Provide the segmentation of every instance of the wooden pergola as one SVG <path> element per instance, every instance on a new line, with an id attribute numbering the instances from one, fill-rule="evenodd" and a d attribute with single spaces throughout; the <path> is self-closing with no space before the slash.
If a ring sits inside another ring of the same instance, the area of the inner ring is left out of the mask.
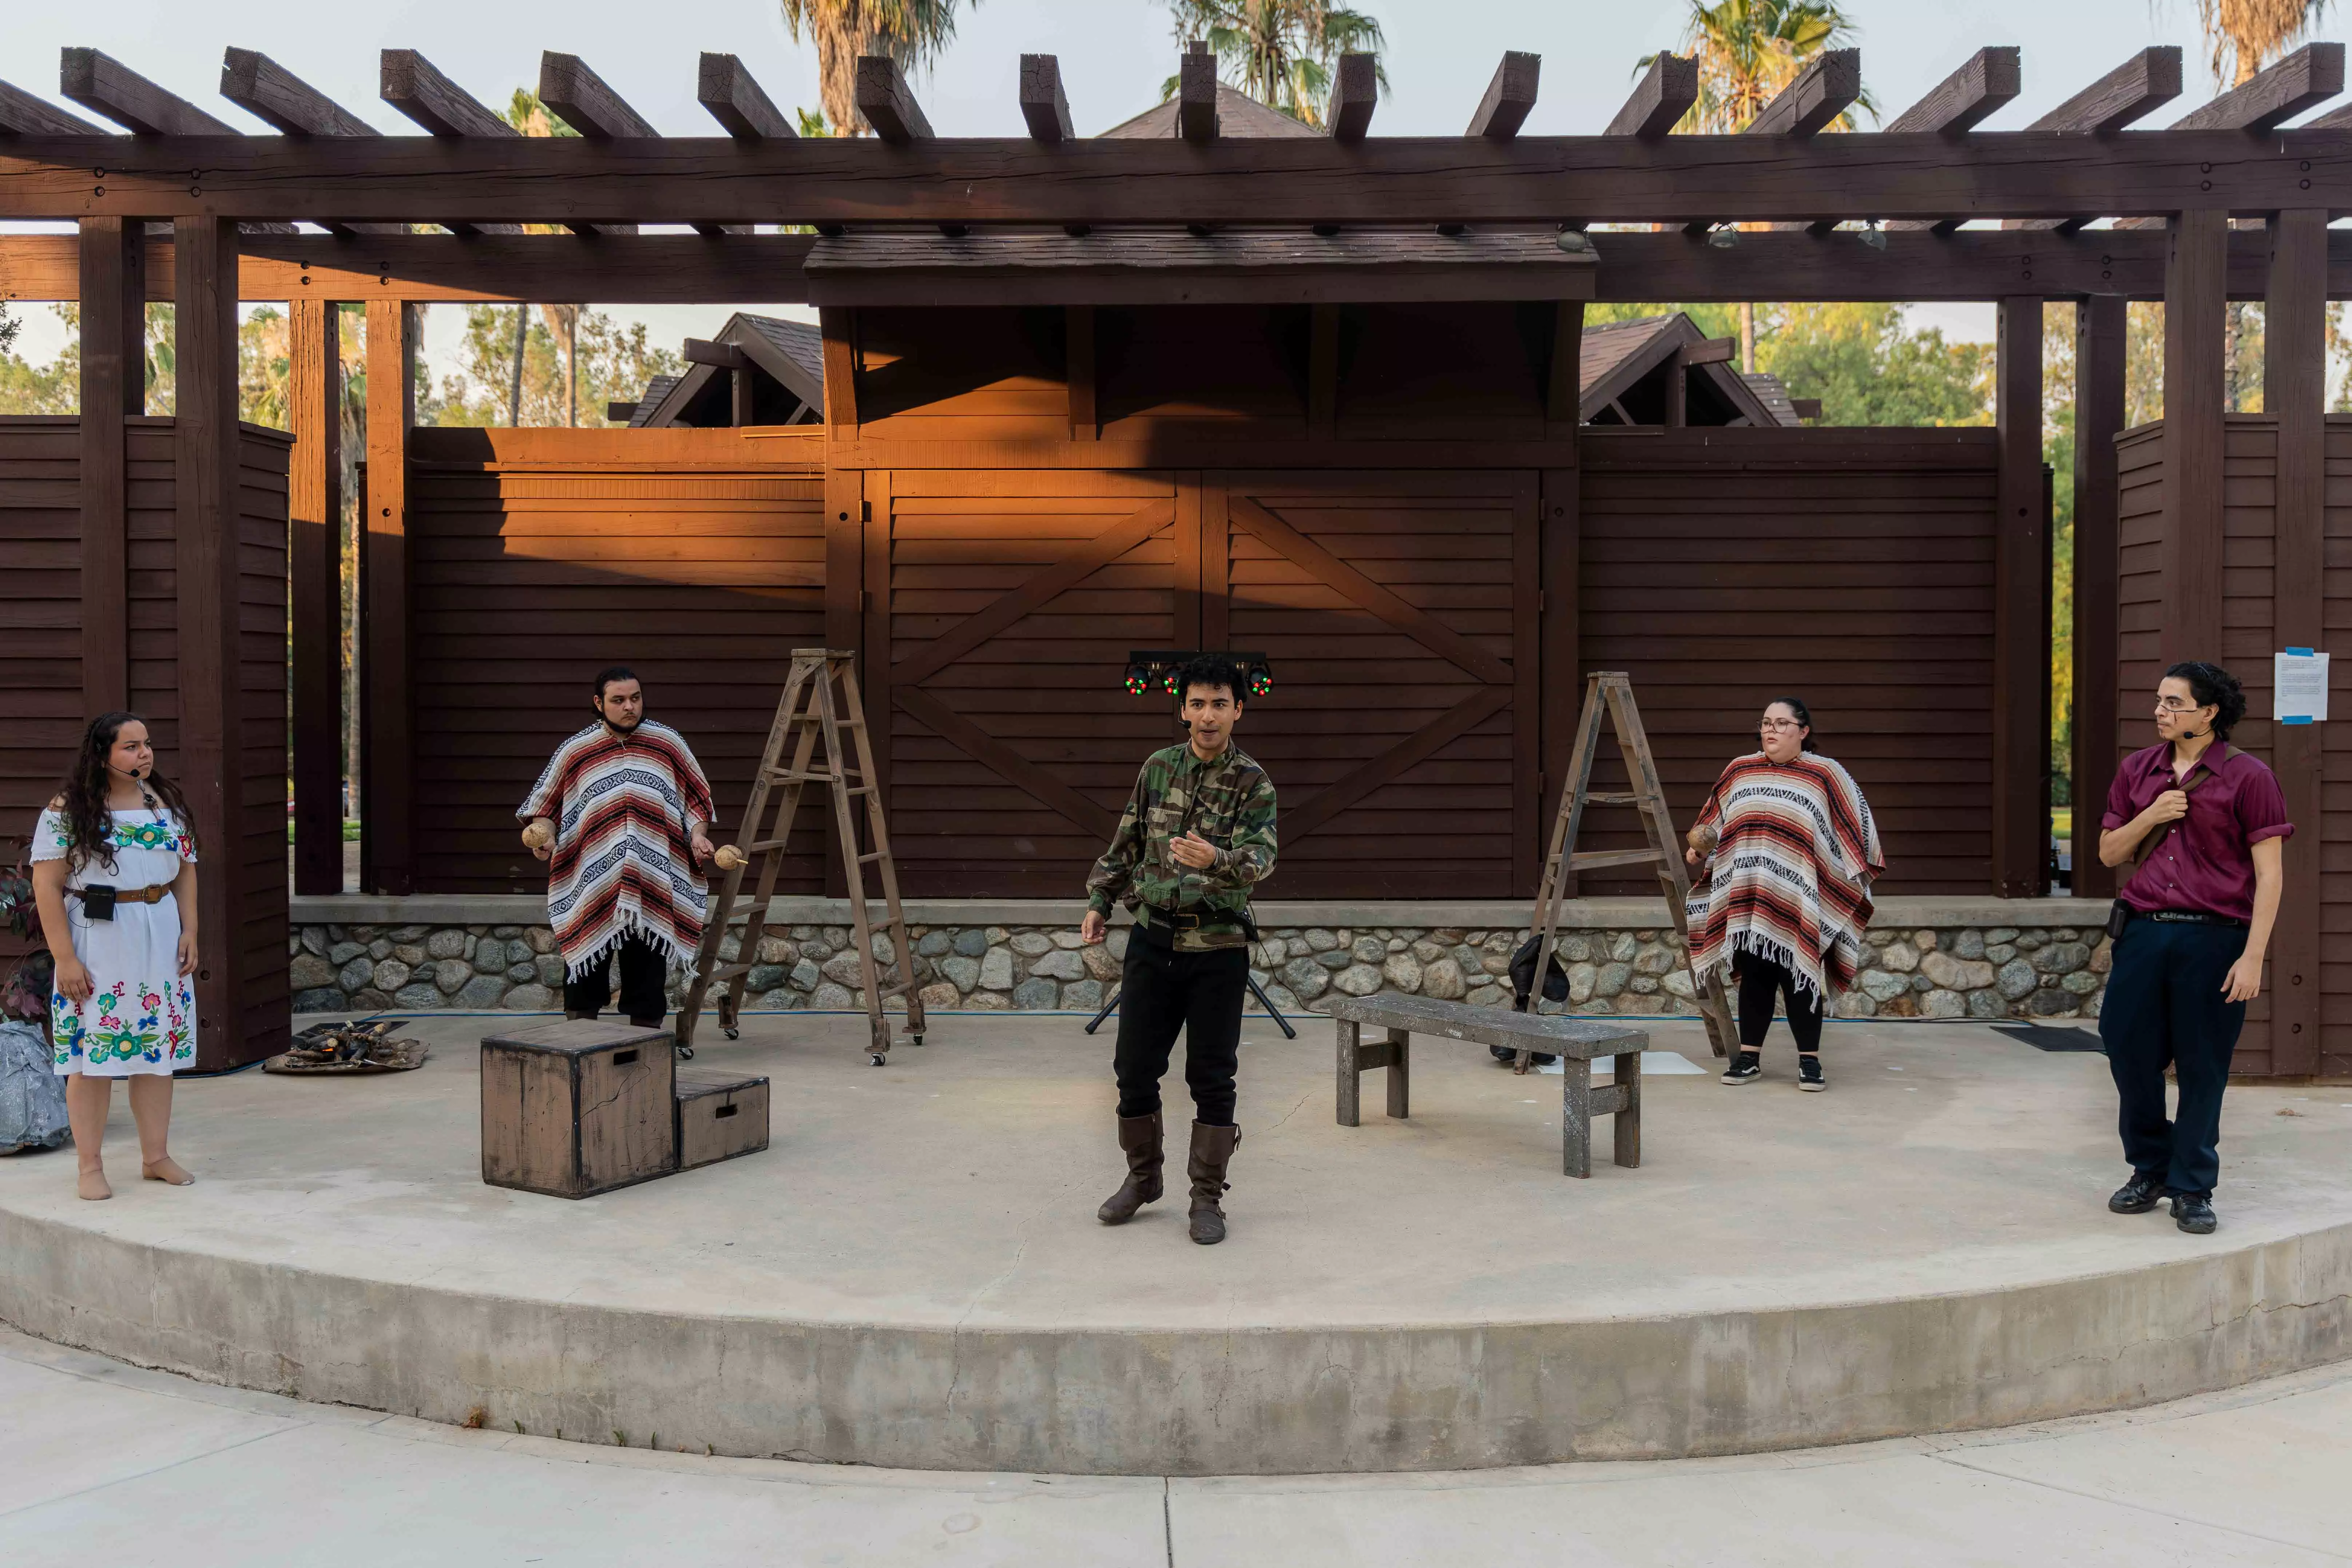
<path id="1" fill-rule="evenodd" d="M 81 300 L 83 700 L 93 711 L 124 701 L 124 426 L 99 411 L 141 414 L 142 302 L 176 303 L 183 767 L 211 833 L 245 790 L 226 694 L 236 628 L 220 614 L 236 510 L 236 302 L 292 301 L 295 447 L 291 489 L 299 887 L 331 891 L 338 860 L 334 661 L 336 602 L 335 301 L 365 302 L 369 377 L 365 580 L 376 758 L 407 744 L 394 683 L 405 667 L 401 556 L 415 304 L 436 300 L 806 301 L 821 308 L 826 348 L 826 471 L 891 465 L 859 436 L 853 361 L 857 310 L 887 305 L 1057 302 L 1071 310 L 1070 441 L 1024 451 L 1037 467 L 1168 459 L 1097 438 L 1088 346 L 1094 305 L 1128 300 L 1278 300 L 1317 306 L 1309 404 L 1328 395 L 1336 304 L 1371 297 L 1557 300 L 1556 350 L 1576 344 L 1586 300 L 1996 300 L 2000 511 L 1997 567 L 1994 867 L 1998 892 L 2037 891 L 2045 844 L 2042 306 L 2076 301 L 2076 799 L 2103 797 L 2117 739 L 2116 450 L 2123 420 L 2126 300 L 2166 303 L 2165 658 L 2203 656 L 2221 646 L 2226 303 L 2266 304 L 2264 407 L 2278 422 L 2277 636 L 2284 644 L 2320 645 L 2326 303 L 2352 294 L 2352 238 L 2327 226 L 2352 208 L 2352 107 L 2284 128 L 2344 89 L 2343 46 L 2315 43 L 2159 130 L 2134 130 L 2182 93 L 2179 50 L 2147 48 L 2021 130 L 1984 128 L 2021 88 L 2017 49 L 1983 49 L 1881 132 L 1822 134 L 1861 91 L 1855 51 L 1822 55 L 1738 136 L 1674 134 L 1697 91 L 1694 61 L 1661 55 L 1601 135 L 1526 137 L 1539 62 L 1508 53 L 1459 138 L 1379 138 L 1370 58 L 1343 60 L 1327 136 L 1239 139 L 1219 134 L 1214 58 L 1185 53 L 1173 136 L 1077 138 L 1051 55 L 1022 58 L 1023 139 L 939 137 L 888 60 L 861 60 L 856 95 L 872 138 L 803 140 L 734 56 L 703 54 L 697 93 L 723 135 L 664 137 L 574 56 L 544 55 L 538 94 L 580 137 L 527 140 L 411 50 L 383 52 L 382 94 L 425 134 L 386 137 L 261 55 L 228 50 L 220 92 L 281 132 L 247 137 L 95 50 L 65 50 L 61 95 L 123 128 L 119 135 L 0 82 L 0 220 L 72 220 L 79 234 L 0 236 L 0 299 Z M 1400 467 L 1428 460 L 1316 425 L 1311 438 L 1253 454 L 1290 467 Z M 2281 731 L 2275 759 L 2297 820 L 2318 820 L 2321 756 L 2315 730 Z M 2317 973 L 2318 879 L 2295 874 L 2281 924 L 2280 963 Z M 1492 441 L 1478 451 L 1536 469 L 1574 468 L 1579 437 L 1572 413 L 1535 440 Z M 1574 609 L 1545 621 L 1545 658 L 1574 660 Z M 2317 984 L 2278 991 L 2278 1017 L 2317 1019 Z M 207 922 L 236 906 L 234 876 L 206 879 Z M 2078 855 L 2076 892 L 2106 892 L 2109 872 Z M 1547 756 L 1564 747 L 1572 712 L 1545 714 Z M 2301 871 L 2316 871 L 2316 834 L 2293 847 Z M 926 463 L 983 459 L 939 446 Z"/>

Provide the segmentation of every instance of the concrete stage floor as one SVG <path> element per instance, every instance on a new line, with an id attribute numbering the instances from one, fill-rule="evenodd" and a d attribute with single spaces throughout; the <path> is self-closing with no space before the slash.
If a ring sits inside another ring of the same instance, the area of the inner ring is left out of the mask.
<path id="1" fill-rule="evenodd" d="M 573 1204 L 479 1184 L 476 1038 L 513 1020 L 447 1017 L 415 1026 L 437 1054 L 421 1072 L 353 1080 L 238 1077 L 183 1084 L 173 1149 L 203 1179 L 184 1191 L 140 1183 L 122 1098 L 110 1133 L 118 1199 L 79 1203 L 65 1153 L 0 1161 L 0 1318 L 42 1337 L 232 1384 L 541 1436 L 894 1467 L 1159 1475 L 1442 1468 L 1751 1451 L 2012 1424 L 2179 1397 L 2352 1355 L 2352 1089 L 2237 1086 L 2227 1102 L 2221 1234 L 2189 1238 L 2163 1216 L 2112 1217 L 2103 1199 L 2121 1177 L 2104 1058 L 2040 1052 L 1975 1025 L 1832 1026 L 1828 1095 L 1800 1095 L 1785 1043 L 1768 1048 L 1766 1082 L 1733 1089 L 1706 1076 L 1645 1075 L 1644 1168 L 1615 1168 L 1603 1120 L 1590 1182 L 1559 1175 L 1559 1079 L 1509 1074 L 1475 1048 L 1429 1040 L 1416 1051 L 1413 1119 L 1384 1119 L 1374 1077 L 1361 1129 L 1334 1125 L 1330 1025 L 1310 1019 L 1295 1044 L 1249 1021 L 1228 1243 L 1190 1245 L 1180 1190 L 1120 1230 L 1091 1217 L 1118 1177 L 1106 1035 L 1088 1040 L 1074 1017 L 947 1016 L 883 1070 L 866 1066 L 857 1017 L 752 1017 L 737 1045 L 711 1038 L 698 1066 L 741 1066 L 775 1080 L 770 1152 Z M 1709 1065 L 1696 1025 L 1656 1021 L 1653 1045 Z"/>

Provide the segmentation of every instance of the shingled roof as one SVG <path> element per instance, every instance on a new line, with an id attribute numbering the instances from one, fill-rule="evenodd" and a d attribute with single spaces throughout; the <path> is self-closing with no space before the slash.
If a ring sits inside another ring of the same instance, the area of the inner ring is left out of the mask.
<path id="1" fill-rule="evenodd" d="M 1322 133 L 1262 103 L 1222 80 L 1216 89 L 1217 132 L 1222 139 L 1319 138 Z M 1178 134 L 1178 102 L 1171 99 L 1100 133 L 1101 139 L 1175 139 Z"/>

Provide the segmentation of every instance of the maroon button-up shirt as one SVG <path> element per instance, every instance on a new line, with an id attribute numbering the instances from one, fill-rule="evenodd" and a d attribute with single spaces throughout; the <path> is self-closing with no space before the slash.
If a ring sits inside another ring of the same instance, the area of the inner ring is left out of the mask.
<path id="1" fill-rule="evenodd" d="M 2258 759 L 2234 750 L 2223 762 L 2220 742 L 2209 747 L 2184 780 L 2175 781 L 2168 742 L 2132 754 L 2118 767 L 2100 826 L 2110 831 L 2136 819 L 2160 794 L 2210 773 L 2189 795 L 2187 816 L 2174 823 L 2163 844 L 2132 873 L 2119 893 L 2124 901 L 2144 913 L 2164 910 L 2202 911 L 2251 921 L 2255 886 L 2251 846 L 2268 838 L 2290 837 L 2294 831 L 2274 773 Z"/>

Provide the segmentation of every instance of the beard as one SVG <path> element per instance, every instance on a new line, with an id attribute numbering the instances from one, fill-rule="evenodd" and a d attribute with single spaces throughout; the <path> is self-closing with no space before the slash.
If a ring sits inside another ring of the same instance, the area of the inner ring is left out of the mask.
<path id="1" fill-rule="evenodd" d="M 604 717 L 604 721 L 609 731 L 620 735 L 625 736 L 633 733 L 644 721 L 642 711 L 638 717 L 625 725 L 616 722 L 609 717 Z"/>

